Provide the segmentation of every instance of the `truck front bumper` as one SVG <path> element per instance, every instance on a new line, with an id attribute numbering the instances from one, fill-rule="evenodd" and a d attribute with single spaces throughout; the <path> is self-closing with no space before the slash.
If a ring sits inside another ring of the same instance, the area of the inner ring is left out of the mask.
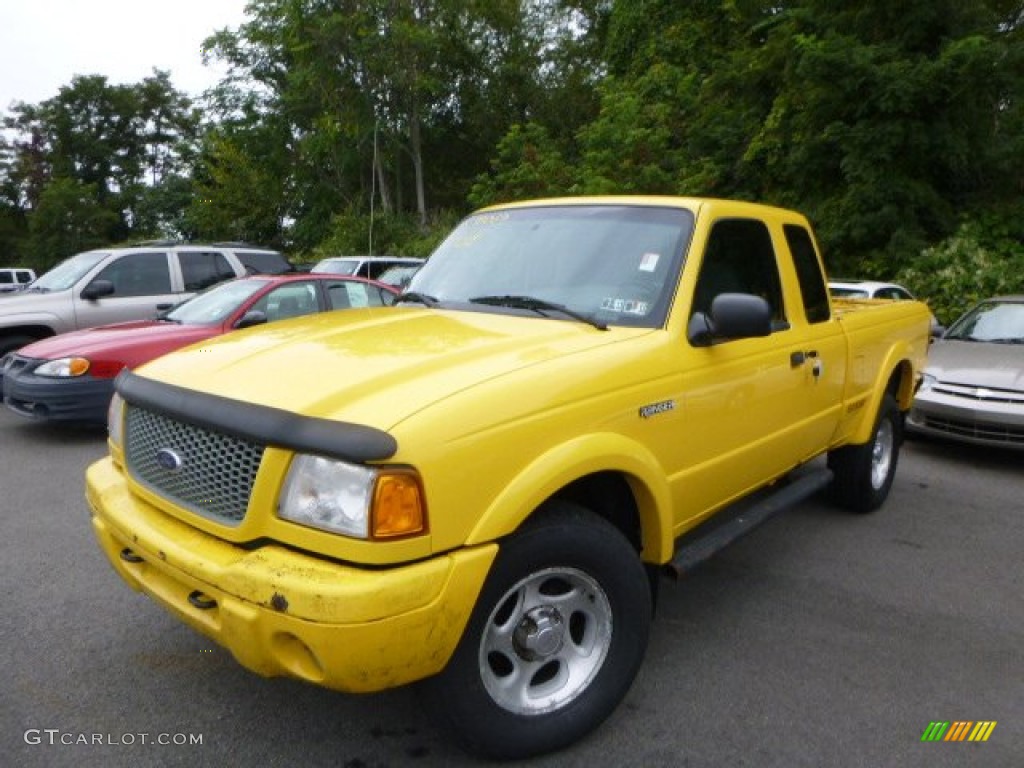
<path id="1" fill-rule="evenodd" d="M 463 549 L 417 563 L 390 568 L 361 568 L 322 559 L 272 543 L 253 548 L 231 544 L 185 524 L 130 494 L 124 475 L 108 457 L 93 464 L 86 473 L 86 493 L 96 537 L 114 568 L 131 587 L 146 594 L 201 633 L 229 650 L 244 667 L 265 676 L 290 676 L 345 692 L 371 692 L 405 684 L 440 672 L 455 649 L 497 551 L 495 544 Z"/>

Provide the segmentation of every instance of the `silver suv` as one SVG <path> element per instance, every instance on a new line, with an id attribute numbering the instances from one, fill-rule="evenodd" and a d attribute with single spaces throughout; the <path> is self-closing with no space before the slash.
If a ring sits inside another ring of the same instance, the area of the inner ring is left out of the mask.
<path id="1" fill-rule="evenodd" d="M 42 338 L 74 330 L 117 322 L 149 318 L 217 282 L 255 272 L 285 272 L 293 269 L 285 257 L 276 251 L 235 243 L 206 245 L 161 243 L 150 243 L 139 246 L 88 251 L 72 256 L 38 278 L 26 289 L 5 297 L 0 302 L 0 355 Z"/>

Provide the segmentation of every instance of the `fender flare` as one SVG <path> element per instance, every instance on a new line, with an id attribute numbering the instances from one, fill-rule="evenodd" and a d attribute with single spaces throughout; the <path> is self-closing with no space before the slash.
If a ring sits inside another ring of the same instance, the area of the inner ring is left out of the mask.
<path id="1" fill-rule="evenodd" d="M 0 314 L 0 335 L 8 335 L 12 333 L 16 333 L 21 329 L 27 327 L 45 327 L 55 334 L 60 331 L 56 330 L 63 324 L 58 316 L 51 312 L 31 311 L 21 311 L 8 314 Z M 0 312 L 4 308 L 0 306 Z"/>
<path id="2" fill-rule="evenodd" d="M 853 431 L 848 442 L 857 445 L 866 443 L 871 439 L 876 418 L 883 398 L 888 389 L 889 382 L 895 374 L 900 374 L 900 385 L 895 394 L 900 410 L 905 411 L 910 407 L 915 389 L 912 361 L 914 354 L 909 343 L 902 341 L 892 347 L 877 371 L 876 378 L 870 391 L 870 396 L 865 400 L 866 406 L 862 411 L 858 425 Z"/>
<path id="3" fill-rule="evenodd" d="M 673 543 L 670 511 L 672 507 L 670 494 L 664 471 L 654 456 L 644 445 L 617 433 L 593 433 L 577 437 L 552 447 L 535 458 L 493 499 L 469 534 L 465 546 L 473 546 L 499 539 L 515 530 L 545 501 L 576 480 L 596 473 L 611 472 L 624 475 L 636 499 L 642 534 L 642 555 L 645 562 L 662 563 L 671 558 Z"/>

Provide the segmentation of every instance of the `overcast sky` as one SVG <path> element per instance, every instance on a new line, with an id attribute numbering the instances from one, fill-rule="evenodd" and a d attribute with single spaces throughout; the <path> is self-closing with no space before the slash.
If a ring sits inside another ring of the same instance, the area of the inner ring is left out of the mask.
<path id="1" fill-rule="evenodd" d="M 169 71 L 174 88 L 196 96 L 219 80 L 224 70 L 202 64 L 201 42 L 219 28 L 237 28 L 244 20 L 245 0 L 0 0 L 0 113 L 8 112 L 13 102 L 20 101 L 35 104 L 52 97 L 76 75 L 104 75 L 111 84 L 137 83 L 152 74 L 153 67 Z"/>

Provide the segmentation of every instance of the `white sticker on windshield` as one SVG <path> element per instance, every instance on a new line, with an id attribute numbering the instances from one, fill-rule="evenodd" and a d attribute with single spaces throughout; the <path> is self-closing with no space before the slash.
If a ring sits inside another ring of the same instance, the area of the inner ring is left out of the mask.
<path id="1" fill-rule="evenodd" d="M 656 270 L 660 257 L 657 253 L 648 252 L 641 255 L 638 271 L 653 272 Z"/>
<path id="2" fill-rule="evenodd" d="M 645 301 L 625 300 L 627 299 L 609 297 L 602 300 L 601 309 L 604 311 L 616 313 L 643 316 L 647 314 L 650 308 L 650 304 Z"/>

